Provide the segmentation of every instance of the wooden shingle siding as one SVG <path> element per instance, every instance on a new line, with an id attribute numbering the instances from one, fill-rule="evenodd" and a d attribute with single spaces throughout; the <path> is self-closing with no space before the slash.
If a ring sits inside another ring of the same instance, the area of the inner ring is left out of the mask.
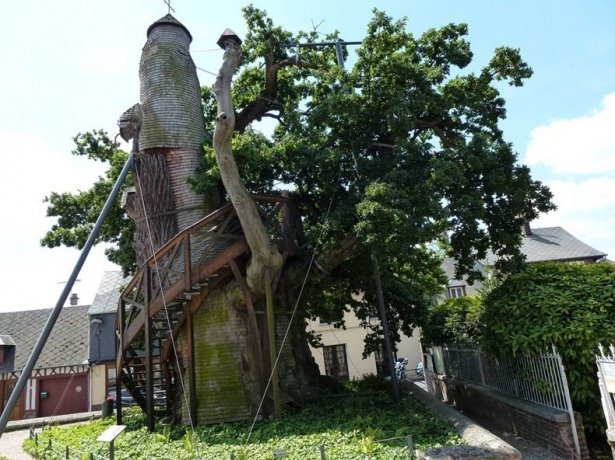
<path id="1" fill-rule="evenodd" d="M 140 149 L 188 147 L 200 148 L 205 139 L 205 133 L 200 88 L 195 66 L 189 54 L 190 37 L 184 28 L 176 25 L 164 23 L 156 24 L 149 32 L 148 39 L 143 49 L 139 72 L 141 85 L 141 102 L 143 106 L 144 117 L 139 140 Z"/>
<path id="2" fill-rule="evenodd" d="M 192 38 L 186 28 L 168 14 L 148 28 L 148 38 L 142 52 L 139 72 L 140 78 L 140 96 L 143 109 L 143 120 L 139 137 L 139 148 L 142 153 L 164 153 L 168 167 L 174 206 L 177 216 L 177 230 L 182 231 L 206 215 L 213 209 L 205 208 L 204 196 L 193 192 L 187 182 L 197 169 L 201 161 L 201 147 L 205 139 L 205 130 L 200 88 L 195 66 L 189 53 L 189 46 Z"/>

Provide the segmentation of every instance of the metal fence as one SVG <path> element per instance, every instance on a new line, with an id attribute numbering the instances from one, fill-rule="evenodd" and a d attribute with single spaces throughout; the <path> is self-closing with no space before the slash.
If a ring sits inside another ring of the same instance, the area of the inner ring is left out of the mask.
<path id="1" fill-rule="evenodd" d="M 510 395 L 539 404 L 565 411 L 570 409 L 570 399 L 567 382 L 560 355 L 555 348 L 550 352 L 532 356 L 525 355 L 517 357 L 498 357 L 490 355 L 481 350 L 473 349 L 462 349 L 443 347 L 446 374 L 457 379 L 479 384 L 496 389 Z"/>
<path id="2" fill-rule="evenodd" d="M 599 355 L 596 355 L 598 382 L 601 395 L 602 408 L 607 422 L 607 427 L 609 430 L 615 428 L 615 346 L 611 344 L 606 352 L 603 346 L 599 344 Z"/>

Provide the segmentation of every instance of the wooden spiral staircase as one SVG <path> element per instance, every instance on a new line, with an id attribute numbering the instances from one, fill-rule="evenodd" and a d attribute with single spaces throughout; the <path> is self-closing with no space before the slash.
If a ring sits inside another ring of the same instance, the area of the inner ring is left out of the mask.
<path id="1" fill-rule="evenodd" d="M 178 357 L 174 345 L 179 333 L 184 327 L 191 328 L 192 316 L 211 292 L 218 284 L 227 282 L 231 277 L 241 277 L 239 267 L 249 253 L 249 248 L 234 208 L 231 204 L 227 204 L 178 234 L 153 255 L 139 270 L 121 294 L 117 314 L 117 348 L 116 367 L 118 379 L 118 396 L 122 387 L 127 389 L 135 401 L 147 415 L 149 429 L 153 429 L 156 416 L 172 416 L 173 398 L 182 393 L 178 386 L 182 367 L 193 366 L 194 357 L 191 342 L 188 347 L 188 356 Z M 283 251 L 285 238 L 278 213 L 288 200 L 284 197 L 253 196 L 271 238 Z M 122 404 L 119 396 L 117 402 L 118 425 L 121 423 Z M 196 391 L 194 382 L 190 382 L 189 388 L 191 393 Z M 194 401 L 196 397 L 194 392 L 187 400 Z M 240 285 L 245 286 L 244 280 L 238 280 Z"/>

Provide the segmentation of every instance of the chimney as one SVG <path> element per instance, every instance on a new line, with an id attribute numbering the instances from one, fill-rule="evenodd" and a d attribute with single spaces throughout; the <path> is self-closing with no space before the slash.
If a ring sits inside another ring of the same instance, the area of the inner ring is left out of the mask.
<path id="1" fill-rule="evenodd" d="M 523 236 L 527 237 L 532 236 L 532 231 L 530 226 L 530 222 L 527 220 L 525 220 L 523 224 L 522 231 Z"/>
<path id="2" fill-rule="evenodd" d="M 76 293 L 72 293 L 69 299 L 69 300 L 71 306 L 75 306 L 78 305 L 79 299 L 78 295 Z"/>

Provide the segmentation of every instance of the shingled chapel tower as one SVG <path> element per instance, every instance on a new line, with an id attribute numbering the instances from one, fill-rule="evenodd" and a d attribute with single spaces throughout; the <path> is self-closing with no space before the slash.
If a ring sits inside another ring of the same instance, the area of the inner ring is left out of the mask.
<path id="1" fill-rule="evenodd" d="M 135 242 L 138 264 L 144 262 L 152 253 L 148 230 L 143 226 L 148 218 L 155 251 L 178 233 L 191 225 L 219 206 L 219 194 L 214 190 L 206 195 L 193 192 L 187 179 L 194 175 L 201 161 L 205 130 L 200 88 L 195 65 L 188 50 L 192 39 L 189 30 L 169 13 L 149 27 L 147 31 L 147 40 L 143 48 L 139 69 L 140 83 L 140 102 L 124 113 L 120 119 L 120 131 L 125 140 L 134 139 L 134 149 L 137 153 L 137 178 L 134 193 L 125 197 L 125 207 L 135 221 L 137 228 Z"/>

